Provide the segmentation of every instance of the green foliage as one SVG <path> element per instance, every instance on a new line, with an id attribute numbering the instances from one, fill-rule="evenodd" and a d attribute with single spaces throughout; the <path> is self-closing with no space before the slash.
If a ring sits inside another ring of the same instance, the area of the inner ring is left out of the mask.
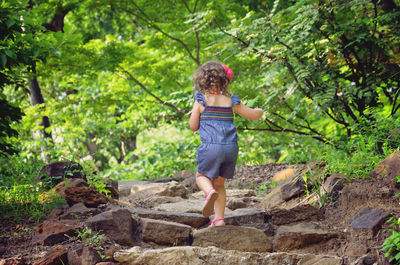
<path id="1" fill-rule="evenodd" d="M 100 176 L 93 174 L 92 175 L 88 175 L 88 180 L 89 186 L 95 188 L 98 192 L 103 194 L 109 197 L 112 196 L 109 194 L 111 194 L 110 190 L 106 189 L 106 185 L 105 181 L 100 178 Z"/>
<path id="2" fill-rule="evenodd" d="M 7 138 L 7 143 L 17 147 L 22 157 L 39 160 L 45 157 L 55 161 L 70 160 L 79 162 L 88 170 L 115 179 L 169 177 L 176 171 L 184 169 L 195 169 L 195 149 L 200 144 L 198 137 L 190 133 L 186 124 L 193 97 L 192 75 L 198 65 L 210 59 L 218 59 L 229 65 L 236 74 L 230 88 L 246 105 L 263 107 L 267 115 L 260 121 L 249 121 L 238 117 L 234 120 L 239 130 L 240 151 L 238 165 L 277 162 L 308 162 L 322 158 L 327 161 L 327 174 L 334 172 L 343 173 L 350 177 L 368 177 L 368 172 L 381 158 L 400 146 L 399 139 L 392 134 L 400 120 L 398 115 L 399 75 L 399 11 L 386 9 L 382 1 L 317 1 L 313 0 L 285 1 L 131 1 L 38 1 L 26 8 L 28 1 L 1 1 L 1 20 L 0 61 L 8 81 L 1 89 L 4 95 L 0 98 L 23 110 L 24 115 L 19 123 L 17 110 L 7 111 L 9 116 L 0 118 L 0 125 L 5 124 L 13 136 Z M 29 79 L 33 72 L 37 75 L 46 104 L 32 107 L 19 81 Z M 50 31 L 44 28 L 61 11 L 67 12 L 62 31 Z M 36 132 L 42 130 L 41 120 L 44 115 L 50 117 L 51 127 L 46 130 L 53 135 L 54 143 L 37 136 Z M 95 176 L 92 184 L 104 192 L 104 184 Z M 14 174 L 10 168 L 9 176 L 19 176 L 18 169 Z M 2 182 L 15 182 L 12 177 Z M 16 85 L 11 80 L 19 80 Z"/>
<path id="3" fill-rule="evenodd" d="M 15 185 L 32 184 L 38 175 L 41 169 L 44 165 L 43 161 L 40 160 L 32 156 L 28 157 L 24 157 L 17 155 L 8 155 L 10 156 L 0 157 L 0 187 L 10 187 Z"/>
<path id="4" fill-rule="evenodd" d="M 92 229 L 88 228 L 84 228 L 80 231 L 78 231 L 78 237 L 82 240 L 83 244 L 88 245 L 86 246 L 91 246 L 97 249 L 97 250 L 100 248 L 102 239 L 104 238 L 104 234 L 102 234 L 99 232 L 93 232 Z"/>
<path id="5" fill-rule="evenodd" d="M 385 253 L 385 255 L 384 256 L 389 258 L 389 262 L 392 264 L 400 264 L 400 218 L 396 218 L 392 217 L 386 222 L 390 224 L 391 228 L 390 228 L 385 231 L 391 233 L 391 235 L 387 238 L 385 240 L 382 245 L 382 249 Z"/>
<path id="6" fill-rule="evenodd" d="M 36 185 L 14 185 L 10 187 L 2 187 L 0 191 L 0 215 L 4 218 L 12 218 L 18 221 L 22 219 L 27 219 L 39 222 L 41 218 L 45 216 L 53 209 L 61 205 L 65 204 L 66 201 L 57 196 L 43 196 L 42 191 L 42 184 L 40 183 Z"/>
<path id="7" fill-rule="evenodd" d="M 83 228 L 82 230 L 78 231 L 78 236 L 81 240 L 84 245 L 87 246 L 93 247 L 103 259 L 105 257 L 102 253 L 103 248 L 102 248 L 101 244 L 103 239 L 105 235 L 100 233 L 102 232 L 101 231 L 97 232 L 93 232 L 92 229 L 88 228 Z"/>

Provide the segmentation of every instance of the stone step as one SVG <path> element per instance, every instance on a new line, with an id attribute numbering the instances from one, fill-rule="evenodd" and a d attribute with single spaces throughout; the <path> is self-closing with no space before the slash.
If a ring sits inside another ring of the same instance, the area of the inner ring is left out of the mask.
<path id="1" fill-rule="evenodd" d="M 300 223 L 293 225 L 287 225 L 278 227 L 275 237 L 274 242 L 274 251 L 287 251 L 304 248 L 313 244 L 316 244 L 323 241 L 326 241 L 332 238 L 338 238 L 342 236 L 340 233 L 321 228 L 316 225 L 312 223 Z"/>
<path id="2" fill-rule="evenodd" d="M 150 209 L 138 208 L 130 208 L 129 210 L 135 218 L 137 216 L 144 218 L 148 218 L 167 221 L 179 223 L 188 225 L 194 228 L 198 228 L 202 227 L 208 223 L 209 223 L 209 219 L 200 214 L 196 213 L 189 213 L 171 212 L 159 211 Z"/>
<path id="3" fill-rule="evenodd" d="M 264 265 L 291 264 L 302 265 L 342 265 L 343 261 L 341 257 L 306 254 L 282 253 L 268 253 L 246 252 L 235 250 L 226 250 L 212 246 L 208 247 L 201 247 L 185 246 L 183 247 L 173 247 L 161 249 L 143 249 L 139 247 L 134 247 L 123 251 L 119 251 L 114 254 L 114 259 L 119 262 L 129 265 L 137 265 L 141 264 L 152 265 L 166 264 L 173 265 L 204 265 L 208 264 L 229 265 L 233 264 L 248 265 L 255 265 L 253 264 Z"/>
<path id="4" fill-rule="evenodd" d="M 252 252 L 268 252 L 272 250 L 272 240 L 264 234 L 264 232 L 256 228 L 236 226 L 226 225 L 227 226 L 211 227 L 195 231 L 193 234 L 193 246 L 202 246 L 200 247 L 216 246 L 216 247 L 228 250 L 236 250 Z"/>

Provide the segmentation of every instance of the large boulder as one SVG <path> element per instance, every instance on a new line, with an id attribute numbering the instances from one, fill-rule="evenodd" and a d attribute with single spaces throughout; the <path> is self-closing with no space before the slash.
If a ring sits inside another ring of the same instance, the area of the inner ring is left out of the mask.
<path id="1" fill-rule="evenodd" d="M 124 264 L 135 265 L 158 265 L 162 264 L 175 265 L 205 265 L 209 264 L 228 265 L 236 264 L 245 265 L 270 265 L 285 264 L 308 265 L 320 264 L 323 265 L 343 265 L 343 260 L 339 257 L 306 254 L 284 253 L 269 253 L 243 252 L 235 250 L 226 250 L 214 247 L 196 247 L 186 246 L 184 247 L 175 247 L 160 249 L 144 249 L 137 247 L 115 253 L 114 259 Z"/>
<path id="2" fill-rule="evenodd" d="M 138 231 L 139 224 L 137 220 L 133 219 L 130 211 L 126 209 L 121 209 L 117 208 L 112 210 L 107 211 L 94 216 L 86 221 L 86 225 L 96 231 L 100 231 L 106 235 L 111 239 L 116 242 L 122 245 L 132 246 L 139 241 L 139 229 Z"/>
<path id="3" fill-rule="evenodd" d="M 67 178 L 73 179 L 71 178 L 77 178 L 82 179 L 86 182 L 88 181 L 81 165 L 75 162 L 68 161 L 66 162 L 55 162 L 47 165 L 42 168 L 38 176 L 34 182 L 35 184 L 44 180 L 50 182 L 53 186 L 61 182 Z"/>
<path id="4" fill-rule="evenodd" d="M 109 202 L 110 200 L 104 195 L 96 191 L 95 189 L 86 187 L 68 187 L 65 191 L 65 198 L 68 204 L 71 206 L 77 203 L 81 202 L 85 204 L 85 206 L 90 207 L 96 207 L 100 205 L 101 204 L 105 204 Z"/>
<path id="5" fill-rule="evenodd" d="M 400 176 L 400 153 L 399 151 L 395 151 L 375 167 L 375 168 L 370 174 L 371 178 L 386 178 L 393 179 L 393 183 L 397 182 L 396 181 L 396 176 Z"/>

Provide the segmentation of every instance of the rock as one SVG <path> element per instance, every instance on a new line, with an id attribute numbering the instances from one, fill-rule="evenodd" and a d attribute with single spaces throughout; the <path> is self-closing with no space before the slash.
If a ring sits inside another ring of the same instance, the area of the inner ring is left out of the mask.
<path id="1" fill-rule="evenodd" d="M 131 190 L 133 185 L 134 186 L 141 184 L 150 183 L 146 181 L 143 181 L 129 180 L 127 181 L 119 181 L 118 184 L 118 191 L 119 189 L 120 198 L 122 197 L 126 197 L 130 195 L 131 195 Z"/>
<path id="2" fill-rule="evenodd" d="M 226 207 L 232 210 L 235 210 L 241 208 L 246 208 L 247 206 L 247 204 L 245 203 L 243 198 L 231 198 L 227 200 L 227 202 Z"/>
<path id="3" fill-rule="evenodd" d="M 274 265 L 281 264 L 312 265 L 316 264 L 327 265 L 343 265 L 342 259 L 338 257 L 326 256 L 322 256 L 307 254 L 281 253 L 267 253 L 245 252 L 234 250 L 225 250 L 214 247 L 194 247 L 186 246 L 184 247 L 175 247 L 160 249 L 143 249 L 139 247 L 134 247 L 130 249 L 118 252 L 114 256 L 115 260 L 125 264 L 136 265 L 146 264 L 147 265 L 158 265 L 162 264 L 175 265 L 204 265 L 208 264 L 229 265 L 235 264 L 246 265 Z"/>
<path id="4" fill-rule="evenodd" d="M 338 197 L 338 192 L 343 189 L 344 185 L 348 179 L 346 175 L 335 173 L 328 177 L 320 188 L 320 194 L 322 195 L 326 193 L 330 194 L 329 195 L 332 199 L 335 202 Z"/>
<path id="5" fill-rule="evenodd" d="M 65 205 L 58 207 L 52 210 L 47 216 L 47 220 L 57 220 L 59 219 L 61 215 L 63 215 L 68 208 L 69 208 L 68 205 Z"/>
<path id="6" fill-rule="evenodd" d="M 367 238 L 373 237 L 380 229 L 382 224 L 386 221 L 390 214 L 382 209 L 372 208 L 366 207 L 357 213 L 350 224 L 350 226 L 354 235 L 363 236 Z"/>
<path id="7" fill-rule="evenodd" d="M 194 193 L 200 191 L 199 187 L 197 185 L 196 180 L 193 176 L 193 178 L 188 178 L 182 181 L 181 184 L 182 185 L 186 187 L 189 191 L 190 193 Z"/>
<path id="8" fill-rule="evenodd" d="M 105 204 L 109 202 L 109 199 L 104 195 L 99 193 L 95 190 L 93 188 L 83 187 L 68 187 L 65 191 L 65 198 L 68 204 L 71 206 L 77 203 L 82 202 L 88 207 L 96 207 L 100 205 L 101 204 Z"/>
<path id="9" fill-rule="evenodd" d="M 279 185 L 274 188 L 266 195 L 263 198 L 261 204 L 262 202 L 262 205 L 263 209 L 267 210 L 275 208 L 281 204 L 285 202 L 282 198 L 282 195 L 281 190 L 282 186 L 280 185 Z"/>
<path id="10" fill-rule="evenodd" d="M 317 208 L 307 204 L 308 205 L 303 205 L 295 207 L 289 210 L 285 209 L 274 209 L 266 212 L 266 217 L 265 221 L 277 226 L 292 223 L 308 220 L 306 221 L 317 221 L 322 215 L 321 211 Z"/>
<path id="11" fill-rule="evenodd" d="M 205 225 L 209 222 L 209 218 L 207 218 L 200 214 L 194 213 L 167 212 L 147 209 L 139 208 L 130 209 L 132 215 L 136 215 L 140 217 L 145 218 L 155 219 L 167 221 L 180 223 L 188 225 L 195 228 L 199 228 Z"/>
<path id="12" fill-rule="evenodd" d="M 152 195 L 148 197 L 140 200 L 136 199 L 135 200 L 129 199 L 128 199 L 130 203 L 135 203 L 140 202 L 139 205 L 143 206 L 141 207 L 152 208 L 162 204 L 170 203 L 174 203 L 183 201 L 184 199 L 180 197 L 158 196 L 160 195 Z M 122 201 L 124 200 L 123 198 Z"/>
<path id="13" fill-rule="evenodd" d="M 168 203 L 159 205 L 155 207 L 156 210 L 170 212 L 191 213 L 201 213 L 204 202 L 203 200 L 195 200 L 190 199 L 175 203 Z"/>
<path id="14" fill-rule="evenodd" d="M 95 208 L 87 208 L 84 203 L 80 202 L 75 204 L 69 208 L 61 215 L 60 214 L 60 219 L 74 219 L 79 220 L 86 219 L 95 215 L 99 213 L 99 209 Z"/>
<path id="15" fill-rule="evenodd" d="M 263 231 L 254 228 L 237 226 L 225 225 L 227 226 L 211 227 L 207 228 L 196 231 L 193 234 L 193 246 L 200 246 L 202 247 L 215 246 L 219 248 L 230 250 L 236 250 L 254 252 L 267 252 L 272 250 L 272 243 L 270 239 L 265 235 Z"/>
<path id="16" fill-rule="evenodd" d="M 186 199 L 188 198 L 189 190 L 185 187 L 182 185 L 172 182 L 168 183 L 166 184 L 168 184 L 166 189 L 158 193 L 157 195 L 163 196 L 176 197 L 180 197 Z"/>
<path id="17" fill-rule="evenodd" d="M 267 210 L 271 209 L 276 208 L 287 201 L 292 199 L 302 194 L 305 189 L 304 180 L 303 178 L 304 174 L 310 175 L 309 178 L 321 179 L 323 174 L 323 170 L 324 162 L 311 162 L 306 165 L 295 174 L 285 180 L 281 181 L 278 186 L 272 189 L 270 193 L 265 196 L 262 201 L 262 205 L 263 209 Z"/>
<path id="18" fill-rule="evenodd" d="M 87 182 L 85 180 L 78 178 L 74 179 L 64 179 L 66 180 L 59 183 L 53 188 L 51 190 L 52 194 L 56 194 L 64 198 L 65 198 L 65 190 L 69 187 L 87 187 L 89 186 Z"/>
<path id="19" fill-rule="evenodd" d="M 114 253 L 121 250 L 123 248 L 118 244 L 113 244 L 105 246 L 103 251 L 104 257 L 104 261 L 114 261 L 113 259 Z"/>
<path id="20" fill-rule="evenodd" d="M 283 201 L 287 201 L 291 199 L 296 196 L 300 195 L 304 190 L 305 192 L 305 183 L 303 178 L 302 177 L 298 177 L 295 181 L 290 183 L 284 184 L 281 188 L 281 197 Z"/>
<path id="21" fill-rule="evenodd" d="M 58 245 L 47 253 L 44 258 L 38 260 L 33 263 L 33 265 L 61 265 L 68 264 L 67 259 L 67 250 L 64 246 L 60 245 Z"/>
<path id="22" fill-rule="evenodd" d="M 347 245 L 345 251 L 346 255 L 351 259 L 356 259 L 365 255 L 369 252 L 368 248 L 365 244 L 359 243 L 351 243 Z"/>
<path id="23" fill-rule="evenodd" d="M 287 226 L 280 226 L 277 230 L 274 241 L 274 251 L 286 251 L 303 248 L 316 243 L 340 236 L 338 233 L 324 230 L 317 227 L 311 223 L 299 223 L 299 224 Z"/>
<path id="24" fill-rule="evenodd" d="M 257 229 L 262 231 L 269 237 L 273 237 L 276 233 L 276 227 L 273 225 L 269 223 L 250 223 L 246 224 L 243 224 L 243 226 L 256 228 Z"/>
<path id="25" fill-rule="evenodd" d="M 47 165 L 42 168 L 38 176 L 34 182 L 34 184 L 42 181 L 46 179 L 50 181 L 53 186 L 61 182 L 66 178 L 72 179 L 75 178 L 83 179 L 87 183 L 87 179 L 81 165 L 75 162 L 67 161 L 69 162 L 55 162 Z"/>
<path id="26" fill-rule="evenodd" d="M 400 153 L 399 151 L 395 151 L 376 166 L 374 170 L 371 172 L 370 177 L 373 178 L 386 178 L 393 179 L 393 182 L 396 182 L 396 176 L 400 176 Z"/>
<path id="27" fill-rule="evenodd" d="M 67 223 L 53 220 L 46 220 L 37 227 L 33 238 L 35 242 L 39 242 L 45 245 L 49 246 L 57 244 L 62 242 L 68 239 L 68 236 L 74 236 L 76 233 L 76 229 L 80 227 L 75 223 L 71 222 Z"/>
<path id="28" fill-rule="evenodd" d="M 285 180 L 290 177 L 294 175 L 298 170 L 299 169 L 293 168 L 287 168 L 285 169 L 280 171 L 275 174 L 272 179 L 279 182 L 280 181 Z"/>
<path id="29" fill-rule="evenodd" d="M 105 184 L 106 185 L 105 188 L 106 190 L 110 191 L 110 197 L 117 200 L 119 199 L 119 197 L 118 182 L 109 178 L 103 177 L 102 180 Z"/>
<path id="30" fill-rule="evenodd" d="M 94 248 L 86 246 L 80 245 L 81 246 L 76 246 L 69 250 L 67 255 L 68 259 L 68 264 L 71 265 L 92 265 L 97 263 L 101 261 L 102 260 L 100 256 Z"/>
<path id="31" fill-rule="evenodd" d="M 96 263 L 96 265 L 118 265 L 118 263 L 110 262 L 98 262 L 100 263 Z"/>
<path id="32" fill-rule="evenodd" d="M 176 196 L 184 198 L 188 198 L 189 191 L 184 186 L 180 184 L 175 181 L 171 181 L 167 183 L 154 183 L 146 182 L 132 183 L 131 187 L 126 184 L 120 183 L 120 185 L 125 185 L 120 192 L 120 196 L 127 196 L 130 200 L 141 199 L 146 198 L 153 195 L 157 195 L 174 197 Z"/>
<path id="33" fill-rule="evenodd" d="M 191 171 L 187 170 L 183 170 L 183 171 L 176 172 L 173 177 L 173 181 L 174 180 L 179 182 L 188 189 L 190 193 L 193 193 L 199 191 L 199 188 L 197 187 L 196 180 L 195 175 L 196 177 L 196 172 Z"/>
<path id="34" fill-rule="evenodd" d="M 131 246 L 137 242 L 139 237 L 138 232 L 138 228 L 139 226 L 138 221 L 133 219 L 131 214 L 129 210 L 125 209 L 120 209 L 116 209 L 107 211 L 99 214 L 91 218 L 86 221 L 87 226 L 91 228 L 96 231 L 100 231 L 116 242 L 123 245 Z"/>
<path id="35" fill-rule="evenodd" d="M 183 170 L 175 173 L 172 179 L 178 182 L 182 182 L 183 180 L 190 179 L 195 179 L 196 173 L 192 171 L 188 170 Z"/>
<path id="36" fill-rule="evenodd" d="M 0 265 L 21 265 L 26 264 L 24 260 L 19 257 L 11 257 L 13 258 L 1 259 L 0 261 Z"/>
<path id="37" fill-rule="evenodd" d="M 142 240 L 146 242 L 152 242 L 163 245 L 188 245 L 189 243 L 192 228 L 189 226 L 173 222 L 170 222 L 145 218 L 140 219 L 141 225 L 141 232 Z"/>
<path id="38" fill-rule="evenodd" d="M 231 212 L 227 212 L 225 216 L 225 223 L 229 225 L 240 225 L 252 223 L 264 223 L 265 221 L 265 213 L 252 208 L 241 208 Z M 213 215 L 211 219 L 215 217 Z"/>
<path id="39" fill-rule="evenodd" d="M 263 197 L 262 204 L 263 208 L 267 210 L 275 208 L 286 201 L 300 194 L 304 189 L 304 181 L 301 175 L 296 174 L 289 178 L 283 181 L 277 186 L 271 190 L 272 191 Z"/>

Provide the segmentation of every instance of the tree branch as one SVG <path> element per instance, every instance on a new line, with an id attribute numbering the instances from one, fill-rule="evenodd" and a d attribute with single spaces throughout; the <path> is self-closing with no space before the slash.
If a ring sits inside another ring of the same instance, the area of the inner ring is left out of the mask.
<path id="1" fill-rule="evenodd" d="M 151 96 L 156 99 L 156 101 L 164 105 L 173 109 L 179 113 L 183 115 L 187 115 L 187 111 L 179 107 L 162 100 L 162 99 L 157 96 L 150 91 L 145 85 L 138 80 L 131 74 L 126 70 L 124 68 L 120 67 L 121 69 L 127 76 L 124 75 L 120 73 L 115 73 L 119 76 L 127 80 L 133 81 L 134 82 L 142 88 L 145 92 Z"/>
<path id="2" fill-rule="evenodd" d="M 270 120 L 266 119 L 265 120 L 266 122 L 271 124 L 276 127 L 277 127 L 277 129 L 273 129 L 270 125 L 269 128 L 252 128 L 244 127 L 246 128 L 238 127 L 237 130 L 244 131 L 262 131 L 277 132 L 281 132 L 292 133 L 300 135 L 308 136 L 312 137 L 312 138 L 324 143 L 328 143 L 327 140 L 324 139 L 320 136 L 316 136 L 309 133 L 295 130 L 281 127 L 282 126 L 279 126 Z"/>

